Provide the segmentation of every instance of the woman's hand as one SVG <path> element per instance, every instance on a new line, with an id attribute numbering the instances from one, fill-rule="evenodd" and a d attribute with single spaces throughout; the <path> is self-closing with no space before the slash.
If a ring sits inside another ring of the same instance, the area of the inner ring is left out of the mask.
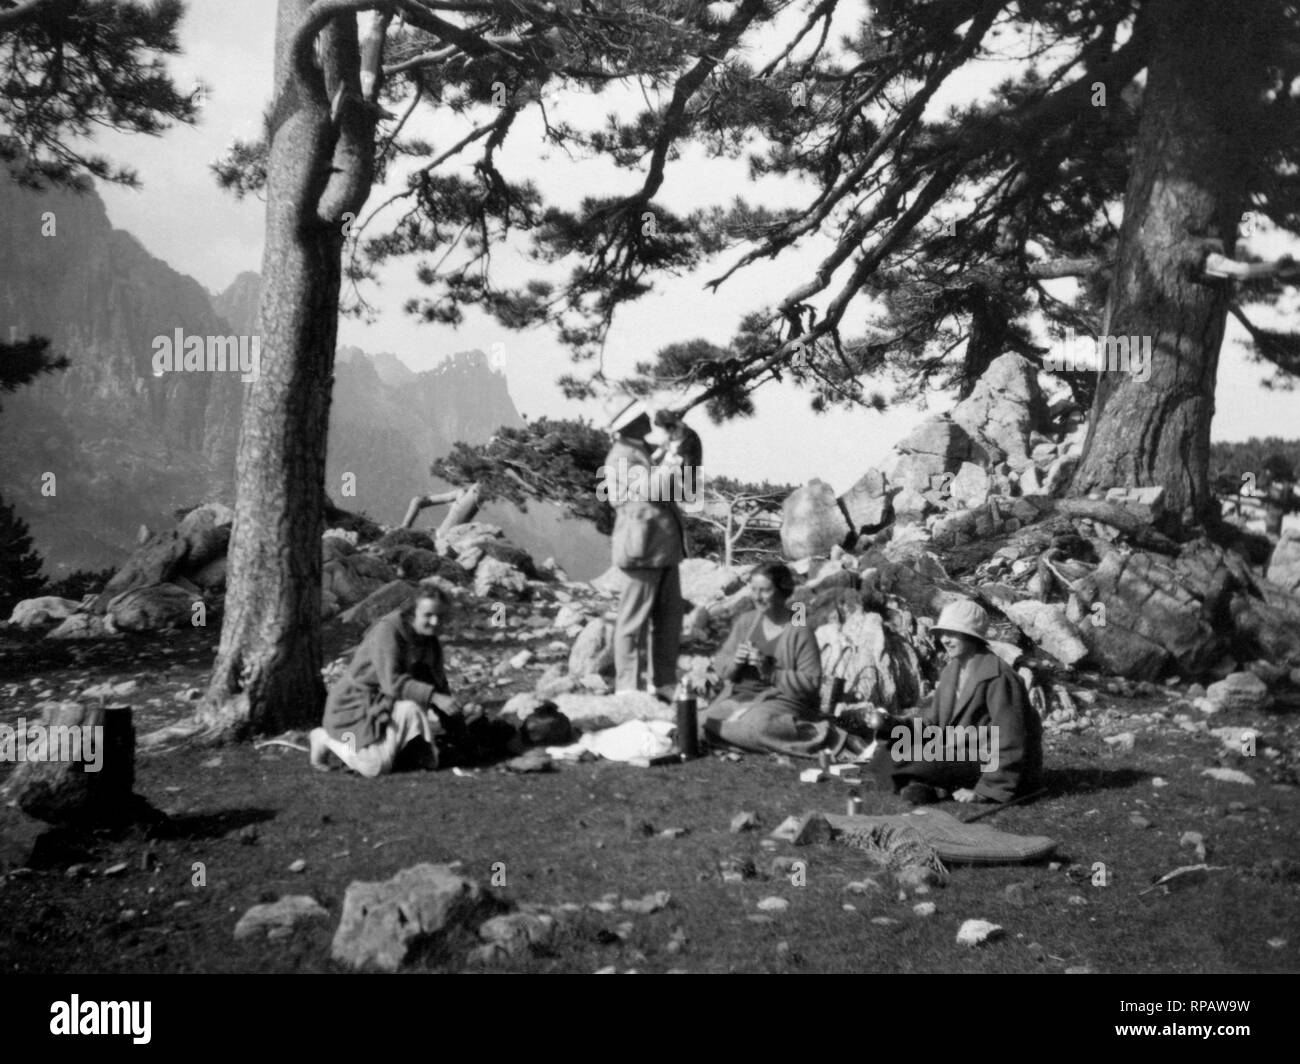
<path id="1" fill-rule="evenodd" d="M 963 788 L 959 788 L 953 792 L 952 796 L 954 800 L 964 803 L 968 803 L 976 801 L 977 797 L 976 793 L 973 789 Z"/>
<path id="2" fill-rule="evenodd" d="M 457 699 L 448 694 L 444 694 L 434 693 L 431 697 L 431 702 L 432 706 L 441 712 L 450 715 L 460 715 L 463 709 Z"/>
<path id="3" fill-rule="evenodd" d="M 761 660 L 761 655 L 752 641 L 745 641 L 737 650 L 735 660 L 738 665 L 753 664 L 758 664 Z"/>

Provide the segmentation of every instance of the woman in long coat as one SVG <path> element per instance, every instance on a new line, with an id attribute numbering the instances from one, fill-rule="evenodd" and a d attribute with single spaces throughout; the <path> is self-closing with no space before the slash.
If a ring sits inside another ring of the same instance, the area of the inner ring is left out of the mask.
<path id="1" fill-rule="evenodd" d="M 715 659 L 715 669 L 726 683 L 719 697 L 707 708 L 700 722 L 702 738 L 715 745 L 729 745 L 746 750 L 812 758 L 824 751 L 835 757 L 859 754 L 865 745 L 819 714 L 821 675 L 820 652 L 813 632 L 806 626 L 794 624 L 787 602 L 795 586 L 790 570 L 781 563 L 767 563 L 756 568 L 750 578 L 750 589 L 758 608 L 739 617 Z"/>
<path id="2" fill-rule="evenodd" d="M 949 659 L 940 677 L 930 704 L 922 708 L 915 723 L 890 717 L 871 765 L 875 778 L 901 789 L 902 796 L 917 805 L 937 801 L 946 790 L 959 802 L 1005 802 L 1026 795 L 1040 786 L 1042 771 L 1042 726 L 1018 674 L 989 649 L 987 641 L 988 616 L 975 601 L 962 600 L 946 605 L 931 631 L 944 647 Z M 978 736 L 982 762 L 973 758 L 968 737 Z M 926 731 L 937 736 L 933 747 L 913 740 Z"/>

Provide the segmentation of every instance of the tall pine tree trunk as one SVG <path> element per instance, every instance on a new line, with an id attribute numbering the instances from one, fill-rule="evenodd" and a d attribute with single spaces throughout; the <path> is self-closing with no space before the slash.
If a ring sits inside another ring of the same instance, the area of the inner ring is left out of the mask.
<path id="1" fill-rule="evenodd" d="M 222 637 L 211 682 L 199 713 L 200 722 L 216 734 L 275 731 L 319 723 L 324 696 L 320 631 L 324 474 L 340 289 L 343 209 L 358 210 L 368 194 L 373 170 L 374 113 L 360 99 L 356 15 L 341 14 L 326 26 L 307 26 L 305 17 L 312 0 L 280 0 L 276 44 L 276 98 L 271 121 L 267 184 L 267 218 L 260 311 L 261 367 L 245 406 L 237 459 L 237 493 Z M 320 30 L 323 71 L 312 65 L 312 46 Z"/>
<path id="2" fill-rule="evenodd" d="M 1252 142 L 1249 119 L 1264 75 L 1256 19 L 1221 0 L 1150 0 L 1141 17 L 1156 20 L 1140 130 L 1125 199 L 1116 273 L 1109 295 L 1103 335 L 1151 339 L 1150 379 L 1121 371 L 1100 371 L 1083 456 L 1071 488 L 1076 495 L 1112 486 L 1165 486 L 1167 511 L 1185 523 L 1198 523 L 1211 515 L 1212 502 L 1207 475 L 1217 367 L 1230 293 L 1224 282 L 1202 280 L 1202 265 L 1209 251 L 1231 254 L 1257 149 Z"/>

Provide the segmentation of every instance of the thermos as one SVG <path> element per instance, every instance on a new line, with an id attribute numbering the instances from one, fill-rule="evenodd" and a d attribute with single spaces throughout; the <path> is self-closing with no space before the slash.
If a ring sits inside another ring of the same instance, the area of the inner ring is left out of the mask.
<path id="1" fill-rule="evenodd" d="M 698 737 L 697 706 L 695 695 L 688 684 L 683 683 L 679 687 L 675 698 L 676 721 L 676 748 L 683 760 L 699 757 Z"/>
<path id="2" fill-rule="evenodd" d="M 842 677 L 834 677 L 832 682 L 829 694 L 829 703 L 827 711 L 827 715 L 834 716 L 836 708 L 843 700 L 845 691 L 845 679 Z"/>

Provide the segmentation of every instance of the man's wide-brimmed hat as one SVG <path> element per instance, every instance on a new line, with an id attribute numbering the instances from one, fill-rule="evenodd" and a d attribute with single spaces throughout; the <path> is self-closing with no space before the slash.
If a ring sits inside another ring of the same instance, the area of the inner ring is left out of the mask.
<path id="1" fill-rule="evenodd" d="M 650 431 L 651 421 L 649 413 L 644 402 L 640 400 L 633 400 L 615 408 L 609 423 L 609 432 L 625 435 L 645 435 Z"/>
<path id="2" fill-rule="evenodd" d="M 969 636 L 984 642 L 988 640 L 989 617 L 986 611 L 973 600 L 964 599 L 949 603 L 943 608 L 939 618 L 931 628 L 931 632 L 937 634 L 948 632 Z"/>

